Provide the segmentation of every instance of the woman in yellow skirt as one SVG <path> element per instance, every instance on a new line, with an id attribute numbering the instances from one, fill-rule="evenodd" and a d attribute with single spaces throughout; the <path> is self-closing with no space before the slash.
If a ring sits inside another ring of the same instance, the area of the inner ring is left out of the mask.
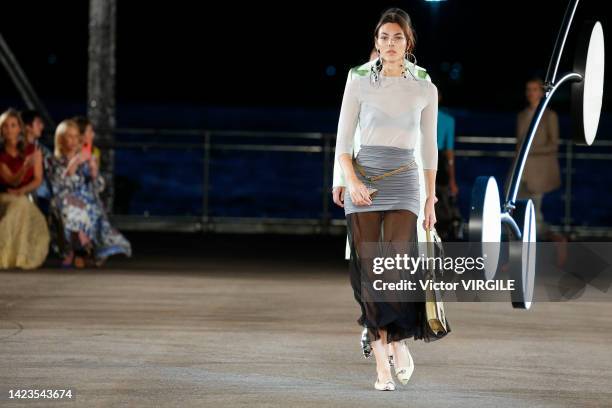
<path id="1" fill-rule="evenodd" d="M 23 139 L 22 134 L 24 127 L 18 112 L 10 109 L 0 115 L 0 189 L 0 269 L 16 268 L 31 269 L 39 267 L 45 260 L 48 252 L 50 237 L 45 218 L 35 204 L 29 199 L 28 194 L 38 188 L 42 181 L 42 153 L 32 144 L 26 144 Z"/>

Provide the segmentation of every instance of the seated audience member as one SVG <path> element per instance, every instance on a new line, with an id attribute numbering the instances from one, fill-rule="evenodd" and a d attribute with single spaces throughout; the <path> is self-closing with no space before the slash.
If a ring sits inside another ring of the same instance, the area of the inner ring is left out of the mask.
<path id="1" fill-rule="evenodd" d="M 93 155 L 83 152 L 78 124 L 71 118 L 60 123 L 55 132 L 55 148 L 51 179 L 54 195 L 51 201 L 51 208 L 60 216 L 64 233 L 65 248 L 63 255 L 63 266 L 69 266 L 73 264 L 78 268 L 84 267 L 88 262 L 100 266 L 109 256 L 122 253 L 131 257 L 131 245 L 124 236 L 111 226 L 98 195 L 104 187 L 104 182 L 98 171 L 98 165 Z"/>
<path id="2" fill-rule="evenodd" d="M 0 269 L 14 268 L 31 269 L 39 267 L 44 261 L 48 253 L 49 243 L 49 233 L 45 217 L 27 195 L 35 190 L 40 186 L 42 179 L 42 155 L 40 150 L 36 148 L 34 144 L 24 142 L 22 134 L 24 127 L 18 112 L 10 109 L 0 115 L 0 134 L 1 138 L 0 159 L 0 184 L 2 188 L 0 195 Z"/>
<path id="3" fill-rule="evenodd" d="M 50 199 L 51 193 L 49 187 L 48 176 L 53 157 L 53 154 L 49 148 L 39 141 L 44 131 L 44 122 L 40 113 L 35 110 L 25 110 L 20 113 L 24 126 L 24 135 L 26 143 L 30 143 L 39 148 L 42 154 L 43 162 L 43 179 L 41 184 L 36 191 L 36 196 L 48 200 Z"/>
<path id="4" fill-rule="evenodd" d="M 72 119 L 78 124 L 80 135 L 80 140 L 82 144 L 82 151 L 86 154 L 93 155 L 98 165 L 98 169 L 100 166 L 100 151 L 98 147 L 94 146 L 93 141 L 94 143 L 95 133 L 93 127 L 93 125 L 89 119 L 83 116 L 77 116 Z"/>

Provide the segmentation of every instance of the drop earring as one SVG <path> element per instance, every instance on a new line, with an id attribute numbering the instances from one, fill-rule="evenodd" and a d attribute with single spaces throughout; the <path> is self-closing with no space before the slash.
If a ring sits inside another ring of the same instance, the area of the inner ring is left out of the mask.
<path id="1" fill-rule="evenodd" d="M 412 53 L 407 50 L 406 49 L 405 56 L 405 60 L 403 70 L 403 74 L 405 78 L 407 77 L 404 71 L 408 71 L 415 80 L 417 80 L 417 79 L 414 74 L 415 73 L 411 72 L 416 70 L 416 56 Z M 408 63 L 412 63 L 413 67 L 412 71 L 410 69 L 406 69 L 406 60 Z M 415 62 L 412 62 L 409 56 L 412 56 L 412 58 Z"/>
<path id="2" fill-rule="evenodd" d="M 370 71 L 370 82 L 374 84 L 380 85 L 380 74 L 383 68 L 383 64 L 379 49 L 376 49 L 378 57 L 372 66 Z"/>

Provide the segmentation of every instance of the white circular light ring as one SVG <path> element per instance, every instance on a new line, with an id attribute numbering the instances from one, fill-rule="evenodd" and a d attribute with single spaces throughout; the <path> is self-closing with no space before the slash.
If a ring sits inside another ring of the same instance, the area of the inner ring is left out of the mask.
<path id="1" fill-rule="evenodd" d="M 594 142 L 596 135 L 602 106 L 604 77 L 605 61 L 604 39 L 603 28 L 599 21 L 594 24 L 589 41 L 584 74 L 584 85 L 583 104 L 582 108 L 583 114 L 583 122 L 585 141 L 589 146 Z"/>
<path id="2" fill-rule="evenodd" d="M 527 199 L 517 200 L 513 216 L 521 230 L 522 239 L 514 240 L 509 243 L 510 278 L 514 280 L 515 284 L 515 289 L 511 295 L 513 308 L 530 309 L 533 303 L 535 277 L 536 259 L 536 222 L 534 206 L 532 200 Z"/>
<path id="3" fill-rule="evenodd" d="M 532 200 L 528 200 L 525 210 L 525 214 L 522 232 L 522 252 L 521 256 L 523 295 L 525 309 L 529 309 L 532 305 L 533 293 L 535 281 L 536 253 L 536 244 L 537 240 L 536 233 L 536 222 L 534 206 Z"/>
<path id="4" fill-rule="evenodd" d="M 497 270 L 499 259 L 499 243 L 501 239 L 501 209 L 499 192 L 497 183 L 494 177 L 489 177 L 486 188 L 483 202 L 482 221 L 482 253 L 487 255 L 484 261 L 486 279 L 493 279 Z"/>

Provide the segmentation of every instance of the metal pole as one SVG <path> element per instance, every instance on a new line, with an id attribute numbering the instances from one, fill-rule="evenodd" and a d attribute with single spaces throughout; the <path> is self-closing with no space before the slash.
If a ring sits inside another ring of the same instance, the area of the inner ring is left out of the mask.
<path id="1" fill-rule="evenodd" d="M 545 86 L 549 89 L 555 81 L 558 68 L 564 47 L 575 12 L 579 2 L 579 0 L 570 0 L 567 7 L 562 24 L 561 28 L 558 34 L 545 79 Z"/>
<path id="2" fill-rule="evenodd" d="M 50 128 L 54 129 L 56 126 L 45 106 L 39 98 L 30 83 L 25 73 L 19 64 L 17 60 L 0 32 L 0 61 L 4 66 L 25 103 L 28 108 L 37 110 L 42 115 L 45 122 Z"/>
<path id="3" fill-rule="evenodd" d="M 88 94 L 87 115 L 95 127 L 97 137 L 100 142 L 113 144 L 114 140 L 115 118 L 115 84 L 116 0 L 90 0 L 89 20 L 88 75 Z M 104 149 L 101 153 L 101 171 L 106 181 L 106 188 L 102 197 L 107 210 L 112 212 L 114 197 L 114 149 Z"/>

